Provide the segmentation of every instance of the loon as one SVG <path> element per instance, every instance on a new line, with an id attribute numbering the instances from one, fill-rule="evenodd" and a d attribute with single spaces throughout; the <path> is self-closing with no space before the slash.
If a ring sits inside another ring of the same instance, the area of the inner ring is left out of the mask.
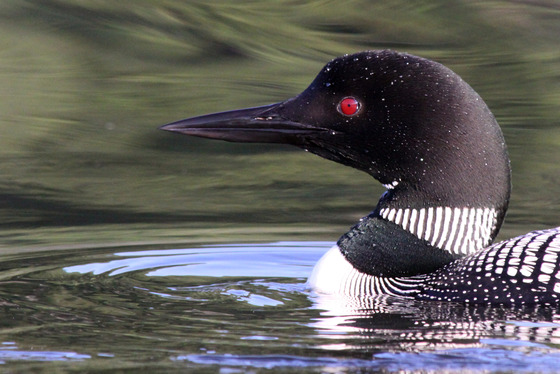
<path id="1" fill-rule="evenodd" d="M 499 304 L 516 305 L 531 304 L 558 305 L 560 298 L 560 228 L 536 231 L 492 245 L 505 217 L 511 192 L 510 163 L 503 134 L 491 111 L 479 95 L 455 73 L 439 63 L 409 54 L 388 50 L 381 50 L 345 55 L 329 62 L 306 89 L 295 97 L 279 103 L 194 117 L 163 125 L 161 129 L 193 136 L 237 142 L 283 143 L 299 147 L 327 159 L 364 171 L 383 184 L 386 189 L 374 210 L 339 239 L 336 245 L 319 260 L 307 282 L 310 287 L 321 293 L 360 297 L 381 295 L 476 304 Z"/>

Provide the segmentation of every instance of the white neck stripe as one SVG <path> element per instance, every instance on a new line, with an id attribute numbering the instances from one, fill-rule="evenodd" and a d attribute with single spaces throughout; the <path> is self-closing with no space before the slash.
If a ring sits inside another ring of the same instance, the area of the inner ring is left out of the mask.
<path id="1" fill-rule="evenodd" d="M 412 209 L 408 208 L 402 209 L 383 208 L 380 212 L 381 217 L 398 225 L 421 239 L 428 241 L 431 245 L 441 248 L 455 254 L 465 255 L 489 245 L 492 240 L 491 235 L 497 225 L 497 213 L 495 209 L 489 208 L 472 208 L 428 207 L 430 208 Z"/>

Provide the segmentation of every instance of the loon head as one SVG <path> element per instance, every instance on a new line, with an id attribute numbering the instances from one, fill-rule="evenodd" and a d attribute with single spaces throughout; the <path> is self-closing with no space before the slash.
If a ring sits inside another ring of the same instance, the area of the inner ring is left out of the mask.
<path id="1" fill-rule="evenodd" d="M 326 158 L 358 169 L 368 173 L 388 188 L 373 214 L 394 223 L 435 247 L 457 254 L 465 254 L 490 243 L 497 234 L 507 208 L 510 192 L 510 167 L 503 135 L 492 113 L 478 94 L 454 72 L 438 63 L 408 54 L 385 50 L 363 52 L 334 59 L 324 67 L 307 89 L 295 97 L 276 104 L 213 114 L 182 120 L 166 125 L 161 129 L 190 135 L 236 142 L 289 143 Z"/>

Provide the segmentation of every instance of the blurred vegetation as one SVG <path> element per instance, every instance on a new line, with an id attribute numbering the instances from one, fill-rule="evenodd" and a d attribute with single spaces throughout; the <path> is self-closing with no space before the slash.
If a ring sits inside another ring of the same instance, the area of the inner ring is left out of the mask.
<path id="1" fill-rule="evenodd" d="M 352 223 L 372 209 L 383 189 L 366 175 L 284 146 L 230 144 L 175 136 L 156 130 L 159 125 L 193 115 L 279 101 L 301 92 L 326 62 L 337 55 L 366 49 L 393 48 L 435 59 L 454 69 L 483 96 L 501 123 L 508 143 L 514 170 L 514 193 L 503 237 L 560 224 L 560 39 L 560 8 L 557 1 L 524 2 L 498 1 L 343 2 L 317 1 L 302 3 L 291 1 L 137 1 L 132 4 L 112 1 L 28 0 L 5 0 L 0 6 L 0 235 L 5 251 L 31 246 L 100 244 L 108 242 L 249 241 L 304 238 L 334 240 Z"/>

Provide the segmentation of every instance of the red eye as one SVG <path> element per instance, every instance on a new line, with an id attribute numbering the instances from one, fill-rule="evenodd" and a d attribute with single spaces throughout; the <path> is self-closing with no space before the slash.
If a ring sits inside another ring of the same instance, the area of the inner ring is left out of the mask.
<path id="1" fill-rule="evenodd" d="M 347 97 L 343 99 L 342 99 L 340 103 L 339 104 L 339 109 L 338 107 L 339 112 L 347 116 L 351 116 L 355 114 L 359 111 L 360 107 L 360 102 L 353 97 Z"/>

